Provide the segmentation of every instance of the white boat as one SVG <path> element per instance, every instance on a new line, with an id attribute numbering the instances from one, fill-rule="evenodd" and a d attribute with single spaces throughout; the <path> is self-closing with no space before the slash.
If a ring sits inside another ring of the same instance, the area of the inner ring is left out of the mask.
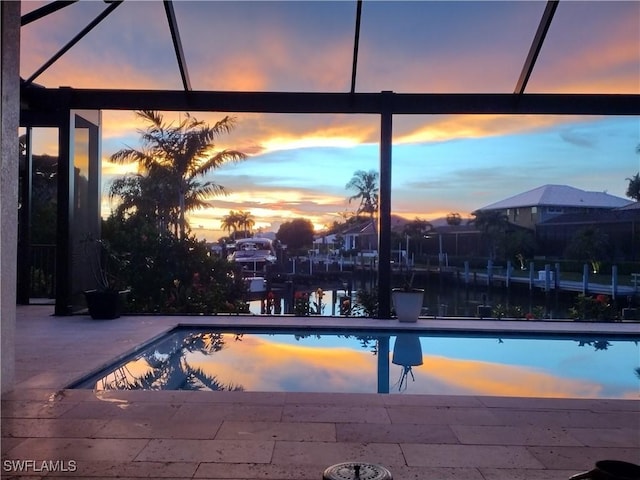
<path id="1" fill-rule="evenodd" d="M 256 277 L 248 277 L 244 279 L 245 283 L 246 283 L 248 292 L 253 293 L 266 292 L 266 281 L 264 277 L 260 277 L 254 276 Z"/>
<path id="2" fill-rule="evenodd" d="M 259 269 L 263 269 L 268 265 L 275 264 L 277 260 L 276 253 L 271 240 L 266 238 L 247 238 L 238 240 L 235 242 L 235 251 L 228 256 L 228 260 L 238 263 L 247 268 L 252 267 L 254 272 Z"/>

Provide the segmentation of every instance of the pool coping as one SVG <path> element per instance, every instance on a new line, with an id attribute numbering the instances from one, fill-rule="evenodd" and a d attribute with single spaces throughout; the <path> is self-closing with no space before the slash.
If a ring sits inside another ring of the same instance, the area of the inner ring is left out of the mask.
<path id="1" fill-rule="evenodd" d="M 640 322 L 601 322 L 566 320 L 530 320 L 508 319 L 478 319 L 470 317 L 452 317 L 440 318 L 420 317 L 416 323 L 400 322 L 396 319 L 378 319 L 366 317 L 312 316 L 303 317 L 266 315 L 262 316 L 240 315 L 216 315 L 212 316 L 177 316 L 175 325 L 210 325 L 272 327 L 322 328 L 326 327 L 363 328 L 398 330 L 424 330 L 484 332 L 510 332 L 533 333 L 562 333 L 632 335 L 640 335 Z"/>

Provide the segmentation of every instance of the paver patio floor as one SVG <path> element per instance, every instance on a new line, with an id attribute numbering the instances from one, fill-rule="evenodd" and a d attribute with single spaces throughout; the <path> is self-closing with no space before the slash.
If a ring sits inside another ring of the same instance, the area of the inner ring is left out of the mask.
<path id="1" fill-rule="evenodd" d="M 553 399 L 471 396 L 290 393 L 255 392 L 115 391 L 63 390 L 65 386 L 181 322 L 190 323 L 264 325 L 287 322 L 294 326 L 300 319 L 267 317 L 198 317 L 134 316 L 98 322 L 86 316 L 52 317 L 52 306 L 17 307 L 16 368 L 16 389 L 2 397 L 2 478 L 40 479 L 63 478 L 109 479 L 157 478 L 170 479 L 321 479 L 326 467 L 348 461 L 381 464 L 391 471 L 395 480 L 411 479 L 518 480 L 567 479 L 573 474 L 590 469 L 597 460 L 614 459 L 640 463 L 640 398 L 627 400 Z M 449 328 L 505 328 L 505 322 L 433 320 L 419 322 L 416 328 L 445 325 Z M 579 328 L 570 323 L 507 322 L 507 328 L 548 329 Z M 638 324 L 588 325 L 578 327 L 588 329 L 618 329 L 638 334 Z M 349 319 L 354 325 L 379 327 L 383 320 Z"/>

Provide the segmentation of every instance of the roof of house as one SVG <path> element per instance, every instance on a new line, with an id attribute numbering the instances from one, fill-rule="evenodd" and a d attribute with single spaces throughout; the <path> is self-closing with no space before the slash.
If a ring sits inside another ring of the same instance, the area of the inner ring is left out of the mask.
<path id="1" fill-rule="evenodd" d="M 369 220 L 367 220 L 350 226 L 344 230 L 338 233 L 342 235 L 360 235 L 371 234 L 375 232 L 372 222 Z"/>
<path id="2" fill-rule="evenodd" d="M 640 210 L 640 201 L 635 201 L 637 202 L 633 202 L 625 206 L 620 208 L 620 210 Z"/>
<path id="3" fill-rule="evenodd" d="M 491 210 L 538 206 L 578 207 L 599 208 L 616 208 L 623 207 L 633 202 L 629 200 L 602 192 L 585 191 L 580 189 L 564 185 L 544 185 L 486 206 L 477 210 Z"/>
<path id="4" fill-rule="evenodd" d="M 376 230 L 370 219 L 364 219 L 360 222 L 350 226 L 344 230 L 339 232 L 342 235 L 376 235 Z M 392 213 L 390 220 L 391 220 L 391 229 L 395 231 L 399 231 L 403 229 L 405 225 L 411 221 L 401 216 Z"/>

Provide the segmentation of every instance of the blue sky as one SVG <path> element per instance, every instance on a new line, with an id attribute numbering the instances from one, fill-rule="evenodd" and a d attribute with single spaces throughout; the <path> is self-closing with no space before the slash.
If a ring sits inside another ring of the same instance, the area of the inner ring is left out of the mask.
<path id="1" fill-rule="evenodd" d="M 394 125 L 392 212 L 406 217 L 432 219 L 455 211 L 466 217 L 475 209 L 544 184 L 563 184 L 625 197 L 626 179 L 640 170 L 640 156 L 634 152 L 640 141 L 639 117 L 518 116 L 457 116 L 395 116 Z M 356 91 L 512 93 L 546 2 L 434 2 L 426 1 L 400 2 L 364 1 Z M 339 213 L 355 210 L 344 187 L 356 170 L 379 169 L 379 117 L 363 115 L 286 115 L 237 113 L 237 127 L 217 145 L 238 149 L 250 154 L 244 163 L 222 167 L 212 178 L 229 189 L 231 195 L 211 199 L 211 208 L 193 213 L 189 219 L 196 235 L 213 241 L 220 235 L 220 218 L 232 209 L 250 210 L 261 228 L 276 231 L 281 222 L 304 215 L 320 228 L 340 218 Z M 196 2 L 173 2 L 194 90 L 305 91 L 349 91 L 356 2 Z M 558 8 L 526 92 L 563 93 L 640 93 L 640 2 L 562 1 Z M 35 81 L 48 87 L 182 89 L 180 78 L 161 2 L 127 1 Z M 105 7 L 104 2 L 80 2 L 22 28 L 21 76 L 28 77 Z M 103 159 L 126 145 L 137 146 L 139 124 L 132 112 L 103 111 Z M 105 161 L 104 178 L 107 182 L 124 170 Z M 35 147 L 51 153 L 52 137 L 43 133 Z M 196 117 L 211 122 L 222 117 L 215 113 L 195 113 Z M 23 14 L 38 7 L 42 2 L 23 2 Z M 179 120 L 179 113 L 166 113 L 168 119 Z"/>

